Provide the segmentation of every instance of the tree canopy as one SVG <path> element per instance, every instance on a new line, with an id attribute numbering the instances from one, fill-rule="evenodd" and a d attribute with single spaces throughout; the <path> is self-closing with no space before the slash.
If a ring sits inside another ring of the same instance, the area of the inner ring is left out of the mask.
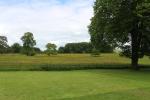
<path id="1" fill-rule="evenodd" d="M 47 51 L 46 49 L 46 54 L 50 56 L 51 55 L 56 55 L 57 53 L 57 49 L 56 51 L 57 46 L 55 44 L 49 43 L 46 45 Z"/>
<path id="2" fill-rule="evenodd" d="M 5 36 L 0 36 L 0 53 L 6 53 L 8 48 L 9 48 L 8 44 L 7 43 L 7 37 Z"/>
<path id="3" fill-rule="evenodd" d="M 91 36 L 91 40 L 96 44 L 96 46 L 107 43 L 111 46 L 115 47 L 119 47 L 124 51 L 129 51 L 127 52 L 122 54 L 126 54 L 126 55 L 131 57 L 132 61 L 132 65 L 134 69 L 139 69 L 138 64 L 138 59 L 144 56 L 145 55 L 149 55 L 150 53 L 150 1 L 148 0 L 96 0 L 95 4 L 94 5 L 94 17 L 92 17 L 90 26 L 89 27 L 89 32 Z"/>
<path id="4" fill-rule="evenodd" d="M 15 53 L 20 53 L 22 48 L 22 46 L 18 43 L 14 43 L 11 47 L 12 52 Z"/>
<path id="5" fill-rule="evenodd" d="M 101 46 L 97 48 L 94 47 L 96 46 L 89 42 L 79 42 L 77 43 L 67 43 L 64 47 L 60 47 L 58 51 L 61 53 L 91 53 L 93 49 L 94 48 L 98 50 L 100 52 L 106 53 L 110 53 L 113 52 L 113 48 L 109 47 L 111 46 L 105 45 Z"/>
<path id="6" fill-rule="evenodd" d="M 36 44 L 36 42 L 32 33 L 30 32 L 28 32 L 24 34 L 25 35 L 21 37 L 21 39 L 23 43 L 23 51 L 22 52 L 28 56 L 33 56 L 35 54 L 34 47 Z"/>
<path id="7" fill-rule="evenodd" d="M 64 53 L 87 53 L 91 52 L 92 48 L 92 47 L 91 43 L 85 42 L 82 42 L 78 43 L 67 43 L 64 48 Z"/>

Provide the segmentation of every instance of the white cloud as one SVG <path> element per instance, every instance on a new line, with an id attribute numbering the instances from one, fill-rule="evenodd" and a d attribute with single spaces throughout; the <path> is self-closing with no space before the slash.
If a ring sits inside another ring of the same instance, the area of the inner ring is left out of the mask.
<path id="1" fill-rule="evenodd" d="M 67 0 L 69 1 L 64 4 L 60 3 L 59 2 L 55 0 L 50 0 L 48 3 L 48 0 L 45 0 L 45 3 L 40 0 L 31 0 L 33 1 L 28 4 L 22 4 L 24 3 L 7 6 L 9 5 L 4 5 L 0 7 L 0 11 L 2 12 L 0 18 L 0 33 L 7 36 L 9 40 L 9 44 L 11 44 L 15 42 L 21 42 L 20 38 L 24 33 L 29 31 L 33 33 L 37 41 L 37 46 L 44 48 L 45 44 L 49 42 L 51 42 L 55 43 L 59 46 L 63 45 L 68 42 L 70 42 L 89 41 L 90 35 L 89 37 L 87 26 L 89 25 L 92 14 L 93 13 L 92 8 L 93 0 Z"/>

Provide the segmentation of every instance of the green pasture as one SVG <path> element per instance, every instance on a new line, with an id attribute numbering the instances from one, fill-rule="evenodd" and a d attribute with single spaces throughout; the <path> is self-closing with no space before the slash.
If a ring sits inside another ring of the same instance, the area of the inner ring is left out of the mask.
<path id="1" fill-rule="evenodd" d="M 17 72 L 13 71 L 9 72 L 0 72 L 0 100 L 149 100 L 150 98 L 150 71 L 142 71 L 136 72 L 138 71 L 124 70 L 81 70 L 79 71 L 52 71 L 46 72 L 38 71 L 21 71 Z"/>

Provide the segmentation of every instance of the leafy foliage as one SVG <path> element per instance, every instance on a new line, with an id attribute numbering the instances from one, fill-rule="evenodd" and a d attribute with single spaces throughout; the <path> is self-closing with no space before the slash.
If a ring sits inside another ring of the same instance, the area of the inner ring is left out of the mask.
<path id="1" fill-rule="evenodd" d="M 55 44 L 49 43 L 46 45 L 47 51 L 46 49 L 46 54 L 50 56 L 51 55 L 56 55 L 57 53 L 57 49 L 56 51 L 57 46 Z"/>
<path id="2" fill-rule="evenodd" d="M 121 47 L 122 49 L 122 53 L 121 51 L 120 56 L 124 56 L 130 58 L 131 58 L 131 46 L 129 45 L 125 45 Z"/>
<path id="3" fill-rule="evenodd" d="M 12 52 L 15 53 L 20 53 L 22 48 L 22 46 L 18 43 L 14 43 L 11 47 Z"/>
<path id="4" fill-rule="evenodd" d="M 32 33 L 30 32 L 28 32 L 24 34 L 25 35 L 21 37 L 22 43 L 23 41 L 23 46 L 22 53 L 26 54 L 28 56 L 34 56 L 35 54 L 34 47 L 36 44 L 36 40 L 35 42 L 34 37 Z"/>
<path id="5" fill-rule="evenodd" d="M 0 53 L 7 53 L 9 47 L 7 43 L 7 37 L 3 36 L 0 36 Z"/>
<path id="6" fill-rule="evenodd" d="M 40 48 L 36 47 L 34 47 L 34 51 L 39 54 L 40 53 L 42 53 L 42 50 Z"/>
<path id="7" fill-rule="evenodd" d="M 61 53 L 65 53 L 65 47 L 59 47 L 58 52 Z"/>
<path id="8" fill-rule="evenodd" d="M 66 47 L 60 47 L 58 51 L 61 53 L 90 53 L 92 51 L 92 47 L 91 43 L 85 42 L 82 42 L 78 43 L 68 43 L 64 46 Z"/>
<path id="9" fill-rule="evenodd" d="M 149 48 L 150 48 L 150 1 L 148 0 L 96 0 L 94 7 L 94 17 L 92 17 L 90 27 L 89 25 L 89 30 L 91 37 L 92 42 L 97 46 L 102 44 L 105 43 L 106 43 L 111 46 L 115 47 L 119 47 L 125 51 L 123 54 L 132 58 L 132 65 L 136 68 L 137 68 L 138 58 L 142 57 L 145 55 L 146 55 L 150 54 Z M 129 44 L 128 51 L 126 47 L 125 49 L 125 44 Z"/>

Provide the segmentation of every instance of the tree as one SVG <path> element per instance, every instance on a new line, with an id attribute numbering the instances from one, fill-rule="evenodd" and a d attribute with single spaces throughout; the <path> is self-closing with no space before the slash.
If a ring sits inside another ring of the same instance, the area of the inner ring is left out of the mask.
<path id="1" fill-rule="evenodd" d="M 65 53 L 65 47 L 59 47 L 58 52 L 61 53 Z"/>
<path id="2" fill-rule="evenodd" d="M 90 53 L 92 51 L 92 47 L 93 48 L 91 43 L 85 42 L 81 42 L 77 43 L 67 43 L 64 47 L 60 47 L 58 51 L 61 53 Z"/>
<path id="3" fill-rule="evenodd" d="M 56 51 L 57 46 L 55 44 L 49 43 L 46 45 L 47 51 L 46 49 L 46 53 L 49 57 L 51 55 L 56 55 L 57 53 L 57 49 Z"/>
<path id="4" fill-rule="evenodd" d="M 112 53 L 114 49 L 114 46 L 109 43 L 109 40 L 108 42 L 104 34 L 97 34 L 93 33 L 95 34 L 90 34 L 91 36 L 91 42 L 93 46 L 93 48 L 98 50 L 102 53 Z M 91 30 L 90 29 L 90 31 L 91 31 Z"/>
<path id="5" fill-rule="evenodd" d="M 98 44 L 97 48 L 95 47 L 95 43 L 87 42 L 80 42 L 78 43 L 68 43 L 63 47 L 61 47 L 57 50 L 61 53 L 91 53 L 93 49 L 93 48 L 98 50 L 100 52 L 106 53 L 110 53 L 113 52 L 113 48 L 110 46 L 104 43 L 103 42 L 103 46 L 99 46 Z"/>
<path id="6" fill-rule="evenodd" d="M 7 53 L 7 51 L 9 47 L 7 43 L 7 37 L 3 36 L 0 36 L 0 53 L 2 54 L 3 53 Z"/>
<path id="7" fill-rule="evenodd" d="M 40 53 L 42 53 L 41 49 L 37 47 L 34 47 L 34 51 L 39 54 Z"/>
<path id="8" fill-rule="evenodd" d="M 14 43 L 11 47 L 12 52 L 15 53 L 20 53 L 22 48 L 22 46 L 18 43 Z"/>
<path id="9" fill-rule="evenodd" d="M 65 52 L 68 53 L 88 53 L 92 51 L 92 47 L 91 43 L 85 42 L 81 42 L 77 43 L 67 43 L 65 46 Z"/>
<path id="10" fill-rule="evenodd" d="M 34 47 L 36 44 L 36 40 L 35 42 L 34 37 L 32 33 L 30 32 L 28 32 L 24 34 L 25 35 L 21 37 L 21 39 L 23 43 L 23 48 L 22 52 L 28 56 L 32 56 L 35 55 Z"/>
<path id="11" fill-rule="evenodd" d="M 102 40 L 104 40 L 110 44 L 108 45 L 111 45 L 115 47 L 120 47 L 123 49 L 125 48 L 126 50 L 122 50 L 127 52 L 126 43 L 127 44 L 129 45 L 127 47 L 131 50 L 128 50 L 130 53 L 129 54 L 132 60 L 132 67 L 137 70 L 139 69 L 138 63 L 138 59 L 146 55 L 150 54 L 150 7 L 150 1 L 148 0 L 96 0 L 94 7 L 94 17 L 92 17 L 90 26 L 89 27 L 89 32 L 91 36 L 92 39 L 98 43 L 100 43 L 101 42 L 94 38 L 97 37 L 95 38 L 99 37 Z"/>

